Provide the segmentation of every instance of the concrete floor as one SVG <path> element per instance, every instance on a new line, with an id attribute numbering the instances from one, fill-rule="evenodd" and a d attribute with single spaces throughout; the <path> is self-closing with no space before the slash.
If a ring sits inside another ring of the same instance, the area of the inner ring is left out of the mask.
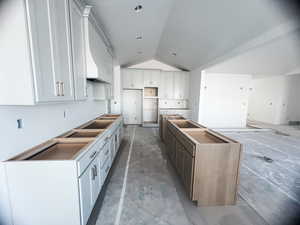
<path id="1" fill-rule="evenodd" d="M 273 131 L 263 132 L 257 131 L 255 132 L 222 132 L 226 135 L 242 143 L 244 147 L 243 152 L 242 164 L 240 176 L 240 184 L 239 193 L 247 202 L 254 209 L 271 225 L 300 224 L 300 137 L 281 135 Z M 274 160 L 272 163 L 264 161 L 264 155 Z"/>
<path id="2" fill-rule="evenodd" d="M 167 160 L 165 153 L 164 145 L 160 140 L 158 136 L 158 129 L 130 126 L 125 129 L 125 136 L 118 156 L 115 162 L 106 186 L 101 194 L 90 220 L 88 224 L 108 225 L 192 225 L 267 225 L 266 220 L 253 209 L 243 198 L 239 197 L 237 205 L 233 206 L 205 207 L 198 208 L 193 202 L 189 201 L 181 184 L 174 170 Z"/>
<path id="3" fill-rule="evenodd" d="M 271 129 L 280 133 L 286 134 L 295 137 L 300 137 L 300 126 L 282 125 L 275 125 L 261 122 L 257 121 L 248 121 L 248 124 L 251 126 L 255 126 L 255 127 Z"/>

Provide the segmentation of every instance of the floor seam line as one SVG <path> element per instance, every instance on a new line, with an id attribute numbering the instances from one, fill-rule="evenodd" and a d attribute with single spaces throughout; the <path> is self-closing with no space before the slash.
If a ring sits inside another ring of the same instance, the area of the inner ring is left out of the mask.
<path id="1" fill-rule="evenodd" d="M 128 156 L 125 170 L 124 177 L 121 194 L 119 203 L 118 210 L 114 225 L 118 225 L 120 224 L 120 220 L 123 209 L 124 201 L 126 190 L 127 179 L 129 167 L 129 165 L 131 157 L 132 149 L 135 136 L 136 128 L 135 126 L 133 132 L 133 133 L 130 144 Z"/>
<path id="2" fill-rule="evenodd" d="M 280 192 L 284 194 L 289 198 L 299 205 L 300 205 L 300 204 L 299 200 L 298 200 L 285 191 L 281 189 L 278 185 L 273 183 L 273 182 L 268 180 L 267 178 L 260 175 L 253 170 L 247 166 L 243 165 L 243 167 L 244 167 L 249 170 L 249 171 L 255 175 L 259 178 L 264 180 L 268 183 L 274 187 L 276 187 Z"/>

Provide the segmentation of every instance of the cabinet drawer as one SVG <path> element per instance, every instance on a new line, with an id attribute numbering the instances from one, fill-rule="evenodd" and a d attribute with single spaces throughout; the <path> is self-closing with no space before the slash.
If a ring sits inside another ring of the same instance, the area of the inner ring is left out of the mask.
<path id="1" fill-rule="evenodd" d="M 176 136 L 177 138 L 184 147 L 186 151 L 190 153 L 194 158 L 195 155 L 196 145 L 192 142 L 183 134 L 178 132 L 178 134 Z"/>
<path id="2" fill-rule="evenodd" d="M 99 157 L 101 169 L 102 168 L 105 166 L 106 161 L 109 161 L 110 157 L 110 150 L 109 146 L 110 148 L 109 144 L 111 143 L 107 142 L 103 148 L 103 149 L 100 153 Z"/>
<path id="3" fill-rule="evenodd" d="M 79 159 L 78 164 L 78 176 L 80 176 L 99 153 L 103 148 L 104 145 L 106 144 L 107 140 L 106 138 L 101 138 L 100 140 L 96 140 L 93 146 L 91 146 L 89 150 Z"/>
<path id="4" fill-rule="evenodd" d="M 184 147 L 192 156 L 196 156 L 195 155 L 196 144 L 191 141 L 179 130 L 174 125 L 169 122 L 168 122 L 167 126 L 170 131 L 175 137 Z"/>

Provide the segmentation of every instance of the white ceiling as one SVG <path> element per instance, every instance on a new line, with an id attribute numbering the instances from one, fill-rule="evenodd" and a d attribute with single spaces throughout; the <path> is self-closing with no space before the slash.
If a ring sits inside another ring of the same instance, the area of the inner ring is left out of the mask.
<path id="1" fill-rule="evenodd" d="M 278 7 L 280 3 L 285 1 L 277 0 L 253 0 L 249 1 L 233 0 L 222 1 L 218 0 L 161 0 L 157 1 L 133 0 L 84 0 L 89 4 L 93 6 L 97 18 L 101 23 L 104 30 L 111 42 L 117 59 L 121 65 L 131 65 L 154 58 L 170 65 L 180 68 L 191 70 L 202 66 L 222 56 L 227 54 L 234 48 L 245 43 L 267 31 L 291 19 L 295 19 L 295 14 L 299 11 L 292 12 L 288 9 L 284 11 Z M 143 6 L 143 10 L 137 14 L 133 9 L 140 4 Z M 144 38 L 141 40 L 135 40 L 140 34 Z M 178 54 L 175 56 L 171 55 L 174 51 Z M 143 54 L 137 54 L 140 50 Z"/>
<path id="2" fill-rule="evenodd" d="M 239 55 L 214 66 L 205 70 L 209 72 L 234 73 L 260 75 L 266 76 L 271 75 L 286 75 L 293 74 L 297 73 L 300 65 L 300 29 L 285 35 L 261 46 L 254 48 Z"/>
<path id="3" fill-rule="evenodd" d="M 161 34 L 163 30 L 171 7 L 173 2 L 172 0 L 151 0 L 147 1 L 135 0 L 86 0 L 86 2 L 94 7 L 94 12 L 96 13 L 96 17 L 100 20 L 104 30 L 113 47 L 115 55 L 121 65 L 134 64 L 150 59 L 154 58 L 159 42 Z M 140 13 L 136 13 L 134 9 L 138 4 L 143 4 L 143 9 Z M 142 36 L 143 40 L 136 40 L 136 36 Z M 137 54 L 140 50 L 143 54 Z"/>

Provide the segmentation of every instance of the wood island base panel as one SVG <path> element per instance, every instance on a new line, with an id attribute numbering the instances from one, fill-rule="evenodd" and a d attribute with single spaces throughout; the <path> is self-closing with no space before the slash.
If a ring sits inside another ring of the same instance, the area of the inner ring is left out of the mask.
<path id="1" fill-rule="evenodd" d="M 123 117 L 120 115 L 113 115 L 109 114 L 97 118 L 58 137 L 52 139 L 8 160 L 3 163 L 5 170 L 6 182 L 12 214 L 13 225 L 86 225 L 112 165 L 119 149 L 123 134 Z"/>
<path id="2" fill-rule="evenodd" d="M 175 168 L 184 186 L 189 198 L 193 201 L 196 201 L 198 206 L 206 206 L 229 205 L 236 204 L 239 179 L 239 171 L 242 148 L 241 144 L 233 140 L 208 129 L 201 125 L 189 120 L 173 120 L 172 115 L 170 120 L 166 116 L 164 131 L 163 139 L 165 142 L 168 156 L 172 164 Z"/>

